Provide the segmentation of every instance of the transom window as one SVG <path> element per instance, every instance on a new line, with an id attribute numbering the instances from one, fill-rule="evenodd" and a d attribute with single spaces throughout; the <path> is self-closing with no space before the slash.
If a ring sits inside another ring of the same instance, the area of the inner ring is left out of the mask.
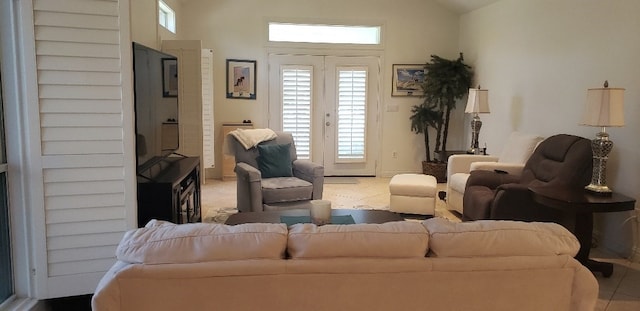
<path id="1" fill-rule="evenodd" d="M 173 33 L 176 33 L 175 12 L 162 0 L 158 1 L 159 15 L 159 24 L 165 28 Z"/>
<path id="2" fill-rule="evenodd" d="M 311 24 L 299 24 L 285 23 L 269 22 L 269 41 L 274 42 L 318 43 L 343 44 L 374 45 L 379 45 L 381 42 L 381 26 L 355 26 L 333 25 Z"/>

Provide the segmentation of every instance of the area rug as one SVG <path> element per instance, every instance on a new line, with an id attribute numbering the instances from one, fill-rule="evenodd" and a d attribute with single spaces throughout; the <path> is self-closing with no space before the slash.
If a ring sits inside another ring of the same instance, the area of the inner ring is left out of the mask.
<path id="1" fill-rule="evenodd" d="M 210 209 L 207 213 L 207 217 L 203 218 L 203 222 L 214 223 L 225 223 L 229 216 L 238 212 L 239 211 L 235 208 L 224 208 L 220 209 Z"/>

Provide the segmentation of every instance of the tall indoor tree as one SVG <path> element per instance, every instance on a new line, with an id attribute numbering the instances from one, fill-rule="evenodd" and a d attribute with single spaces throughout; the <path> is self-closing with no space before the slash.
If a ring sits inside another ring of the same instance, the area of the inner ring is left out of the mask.
<path id="1" fill-rule="evenodd" d="M 411 123 L 411 130 L 418 134 L 424 134 L 426 158 L 426 162 L 437 162 L 432 160 L 430 149 L 430 145 L 429 128 L 433 128 L 436 134 L 434 148 L 434 152 L 441 154 L 440 159 L 446 159 L 446 148 L 450 122 L 451 113 L 456 107 L 457 101 L 465 96 L 471 86 L 473 76 L 473 72 L 470 66 L 464 63 L 463 53 L 460 53 L 459 57 L 454 60 L 449 60 L 432 54 L 430 61 L 425 64 L 425 77 L 422 85 L 423 93 L 423 102 L 419 105 L 414 106 L 410 117 Z"/>

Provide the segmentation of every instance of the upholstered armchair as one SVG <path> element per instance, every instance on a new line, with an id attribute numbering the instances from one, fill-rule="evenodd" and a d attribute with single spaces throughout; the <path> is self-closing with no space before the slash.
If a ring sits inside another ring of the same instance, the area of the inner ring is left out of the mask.
<path id="1" fill-rule="evenodd" d="M 504 145 L 500 154 L 496 156 L 488 155 L 459 154 L 450 156 L 447 162 L 447 178 L 446 201 L 447 209 L 463 214 L 463 198 L 467 181 L 471 171 L 478 170 L 486 170 L 490 171 L 499 170 L 513 175 L 520 176 L 527 160 L 544 137 L 535 135 L 531 135 L 513 131 Z"/>
<path id="2" fill-rule="evenodd" d="M 228 135 L 230 147 L 235 157 L 235 171 L 237 179 L 237 207 L 240 212 L 248 212 L 302 208 L 308 208 L 308 201 L 322 198 L 324 177 L 324 167 L 307 160 L 297 158 L 295 145 L 291 133 L 281 132 L 275 132 L 275 138 L 261 142 L 256 146 L 246 149 L 234 136 Z"/>
<path id="3" fill-rule="evenodd" d="M 541 142 L 524 166 L 520 176 L 502 172 L 481 170 L 471 171 L 463 198 L 463 220 L 496 219 L 530 221 L 549 221 L 560 222 L 563 216 L 561 212 L 534 202 L 529 187 L 553 187 L 581 189 L 590 182 L 592 171 L 592 160 L 591 141 L 581 137 L 565 134 L 558 134 L 550 137 Z"/>

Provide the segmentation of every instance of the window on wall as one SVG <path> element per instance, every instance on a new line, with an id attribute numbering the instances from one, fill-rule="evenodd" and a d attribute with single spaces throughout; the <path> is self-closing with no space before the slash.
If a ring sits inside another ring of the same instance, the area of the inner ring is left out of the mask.
<path id="1" fill-rule="evenodd" d="M 269 41 L 274 42 L 318 43 L 341 44 L 376 45 L 381 44 L 381 26 L 355 26 L 333 25 L 311 24 L 298 24 L 269 22 L 268 29 Z"/>
<path id="2" fill-rule="evenodd" d="M 159 24 L 165 28 L 173 33 L 176 33 L 175 12 L 163 1 L 158 1 L 159 15 Z"/>

